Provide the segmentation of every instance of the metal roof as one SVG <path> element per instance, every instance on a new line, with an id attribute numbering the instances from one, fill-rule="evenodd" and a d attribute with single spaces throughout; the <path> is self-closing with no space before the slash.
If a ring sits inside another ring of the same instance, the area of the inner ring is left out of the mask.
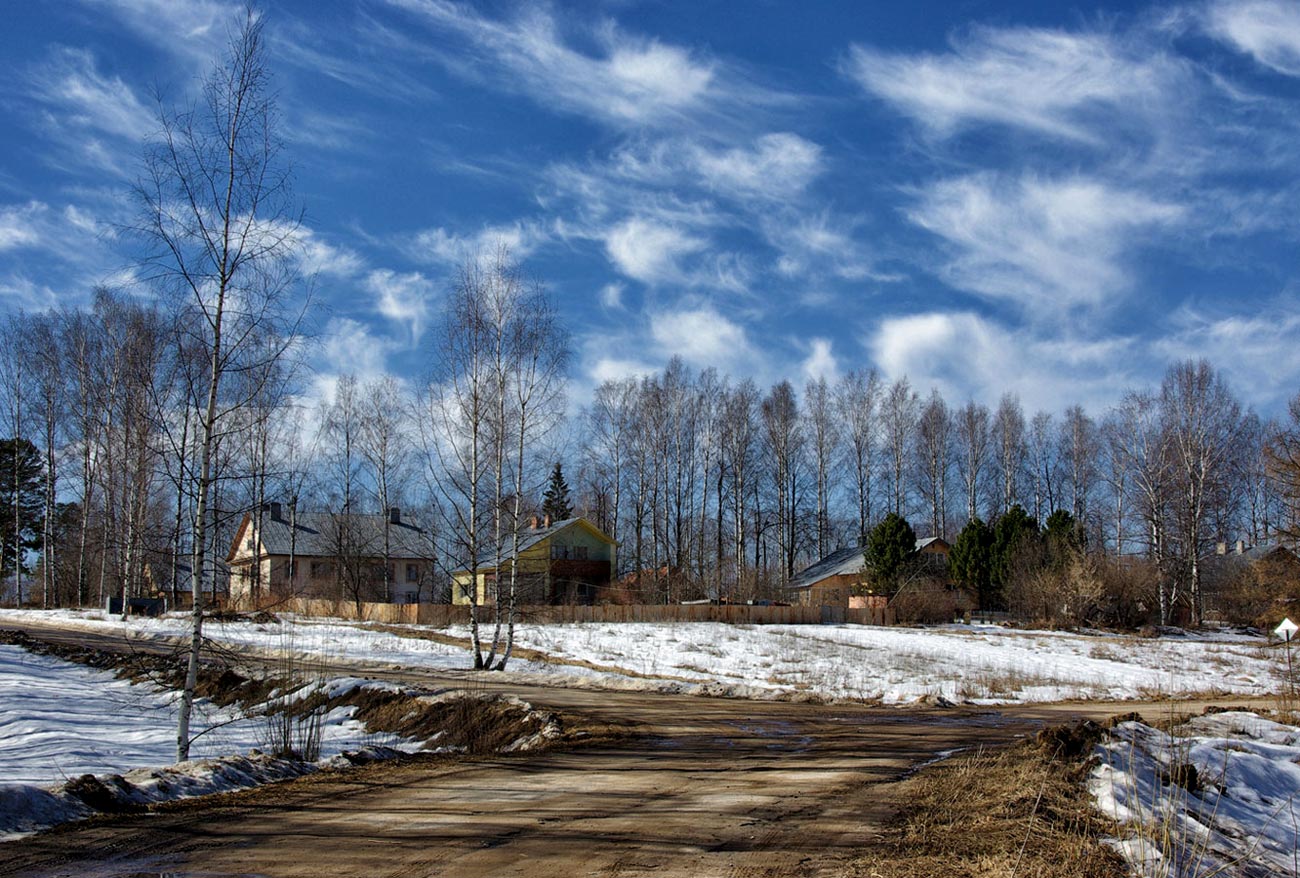
<path id="1" fill-rule="evenodd" d="M 260 540 L 263 553 L 270 555 L 289 555 L 291 546 L 295 555 L 305 557 L 336 557 L 342 550 L 365 556 L 382 556 L 384 552 L 384 529 L 388 516 L 375 514 L 353 514 L 322 512 L 297 512 L 291 525 L 284 511 L 278 518 L 269 510 L 263 513 Z M 411 522 L 400 520 L 388 523 L 389 557 L 396 559 L 428 559 L 434 552 L 428 532 Z M 250 512 L 249 528 L 255 523 Z"/>
<path id="2" fill-rule="evenodd" d="M 862 574 L 866 567 L 864 545 L 837 550 L 799 573 L 787 585 L 787 589 L 804 589 L 833 576 Z M 915 541 L 915 551 L 919 552 L 930 545 L 937 543 L 948 544 L 939 537 L 929 537 Z"/>

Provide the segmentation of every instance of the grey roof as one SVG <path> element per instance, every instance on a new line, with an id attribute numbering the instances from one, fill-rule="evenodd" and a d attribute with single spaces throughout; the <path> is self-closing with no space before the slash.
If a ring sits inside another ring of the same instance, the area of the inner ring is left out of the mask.
<path id="1" fill-rule="evenodd" d="M 864 547 L 858 546 L 837 550 L 799 573 L 786 587 L 793 589 L 807 588 L 831 576 L 860 574 L 865 568 Z"/>
<path id="2" fill-rule="evenodd" d="M 799 573 L 787 585 L 787 589 L 800 589 L 807 588 L 832 576 L 861 574 L 865 569 L 865 546 L 857 546 L 837 550 Z M 919 551 L 940 540 L 937 536 L 916 540 L 915 551 Z"/>
<path id="3" fill-rule="evenodd" d="M 1235 546 L 1229 544 L 1224 554 L 1213 553 L 1203 558 L 1213 566 L 1232 566 L 1252 564 L 1279 552 L 1289 555 L 1293 555 L 1292 551 L 1279 543 L 1273 542 L 1247 547 L 1241 552 L 1237 552 Z"/>
<path id="4" fill-rule="evenodd" d="M 261 539 L 263 550 L 267 555 L 289 555 L 291 546 L 295 555 L 306 557 L 316 556 L 333 557 L 339 555 L 341 542 L 348 552 L 366 555 L 383 556 L 385 516 L 376 514 L 350 514 L 323 512 L 297 512 L 291 527 L 286 511 L 276 518 L 269 509 L 263 513 Z M 388 525 L 389 557 L 399 559 L 427 559 L 433 552 L 427 532 L 414 523 L 403 520 Z"/>
<path id="5" fill-rule="evenodd" d="M 565 529 L 581 520 L 579 517 L 572 517 L 552 523 L 549 527 L 536 528 L 522 528 L 517 551 L 523 553 L 548 537 Z M 511 560 L 514 556 L 512 536 L 507 532 L 500 553 L 491 547 L 479 553 L 477 567 L 492 567 L 499 561 L 503 562 Z"/>

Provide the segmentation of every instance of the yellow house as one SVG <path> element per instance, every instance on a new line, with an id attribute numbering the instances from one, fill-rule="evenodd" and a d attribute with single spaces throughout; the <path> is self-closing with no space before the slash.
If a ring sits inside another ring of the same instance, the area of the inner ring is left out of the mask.
<path id="1" fill-rule="evenodd" d="M 609 585 L 615 568 L 617 543 L 585 518 L 571 518 L 552 523 L 547 519 L 540 522 L 533 518 L 529 527 L 520 533 L 517 554 L 513 552 L 512 539 L 508 536 L 500 552 L 489 549 L 480 553 L 476 572 L 463 569 L 452 572 L 452 603 L 470 604 L 470 582 L 476 578 L 479 604 L 490 604 L 499 574 L 502 588 L 506 588 L 513 570 L 516 580 L 516 601 L 521 604 L 590 604 L 598 602 L 600 590 Z"/>

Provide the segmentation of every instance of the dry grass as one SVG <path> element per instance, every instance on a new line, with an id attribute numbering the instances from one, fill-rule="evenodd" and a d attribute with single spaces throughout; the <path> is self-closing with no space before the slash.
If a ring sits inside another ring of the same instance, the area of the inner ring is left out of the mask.
<path id="1" fill-rule="evenodd" d="M 980 876 L 991 878 L 1115 878 L 1128 874 L 1123 861 L 1100 841 L 1109 826 L 1091 807 L 1082 783 L 1091 735 L 1067 732 L 1010 748 L 953 758 L 903 782 L 909 803 L 867 858 L 856 864 L 852 874 L 872 878 L 902 878 Z"/>

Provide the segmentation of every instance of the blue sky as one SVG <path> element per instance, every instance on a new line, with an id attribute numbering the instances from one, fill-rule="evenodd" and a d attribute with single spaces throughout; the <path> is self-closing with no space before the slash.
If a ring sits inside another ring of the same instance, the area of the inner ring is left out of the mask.
<path id="1" fill-rule="evenodd" d="M 1272 414 L 1300 389 L 1300 212 L 1300 5 L 1259 0 L 1164 5 L 964 3 L 451 3 L 438 0 L 365 0 L 361 2 L 267 3 L 268 31 L 298 195 L 306 212 L 302 262 L 317 278 L 313 385 L 322 394 L 339 371 L 421 377 L 448 277 L 468 254 L 502 240 L 555 295 L 574 340 L 573 384 L 579 402 L 596 381 L 660 368 L 671 356 L 765 383 L 876 365 L 889 378 L 907 374 L 921 391 L 937 385 L 953 404 L 1017 391 L 1029 410 L 1082 403 L 1098 412 L 1126 389 L 1157 382 L 1170 359 L 1209 355 L 1250 405 Z M 132 284 L 130 243 L 117 236 L 144 139 L 154 127 L 153 94 L 184 101 L 221 47 L 239 8 L 221 0 L 65 0 L 10 7 L 0 38 L 0 102 L 7 124 L 0 146 L 0 307 L 33 309 L 86 301 L 94 283 Z"/>

